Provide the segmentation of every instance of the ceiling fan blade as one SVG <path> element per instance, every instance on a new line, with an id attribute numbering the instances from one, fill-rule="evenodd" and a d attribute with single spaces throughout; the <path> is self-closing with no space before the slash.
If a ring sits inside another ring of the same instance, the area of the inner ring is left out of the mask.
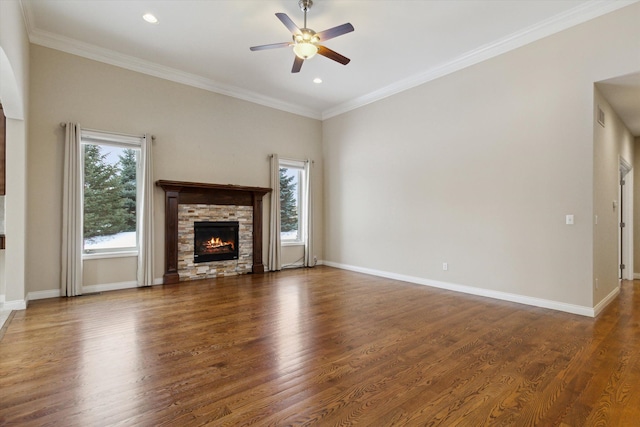
<path id="1" fill-rule="evenodd" d="M 279 18 L 282 23 L 286 26 L 293 35 L 300 34 L 301 32 L 297 25 L 284 13 L 276 13 L 275 15 Z"/>
<path id="2" fill-rule="evenodd" d="M 324 41 L 348 33 L 354 31 L 354 27 L 350 23 L 346 23 L 339 26 L 328 29 L 317 33 L 318 38 L 319 37 L 320 41 Z"/>
<path id="3" fill-rule="evenodd" d="M 344 65 L 347 65 L 350 61 L 350 59 L 324 46 L 318 46 L 318 54 L 326 57 L 340 63 Z"/>
<path id="4" fill-rule="evenodd" d="M 284 42 L 282 43 L 278 43 L 263 45 L 250 47 L 251 52 L 252 51 L 257 51 L 271 49 L 285 47 L 287 47 L 293 44 L 292 42 Z"/>
<path id="5" fill-rule="evenodd" d="M 291 73 L 296 73 L 300 72 L 304 59 L 300 58 L 297 56 L 295 56 L 294 62 Z"/>

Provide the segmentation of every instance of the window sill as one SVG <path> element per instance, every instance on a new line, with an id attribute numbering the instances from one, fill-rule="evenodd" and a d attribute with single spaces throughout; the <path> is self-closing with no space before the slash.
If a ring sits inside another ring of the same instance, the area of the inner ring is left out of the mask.
<path id="1" fill-rule="evenodd" d="M 281 242 L 281 246 L 304 246 L 304 242 L 298 241 L 293 241 L 289 242 Z"/>
<path id="2" fill-rule="evenodd" d="M 84 254 L 82 255 L 82 259 L 85 260 L 102 259 L 111 258 L 138 257 L 138 250 L 134 251 L 110 252 L 104 252 Z"/>

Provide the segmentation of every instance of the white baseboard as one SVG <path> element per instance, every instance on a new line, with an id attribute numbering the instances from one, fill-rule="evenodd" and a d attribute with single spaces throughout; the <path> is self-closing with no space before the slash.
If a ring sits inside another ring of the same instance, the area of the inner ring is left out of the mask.
<path id="1" fill-rule="evenodd" d="M 26 309 L 27 304 L 25 300 L 6 301 L 6 295 L 0 293 L 0 310 L 6 311 L 17 310 L 22 310 Z"/>
<path id="2" fill-rule="evenodd" d="M 126 282 L 121 282 L 102 284 L 91 285 L 82 287 L 82 293 L 85 294 L 95 293 L 109 291 L 127 289 L 133 288 L 137 287 L 137 281 L 128 281 Z"/>
<path id="3" fill-rule="evenodd" d="M 620 293 L 620 286 L 615 286 L 617 287 L 594 307 L 594 317 L 600 314 L 604 308 L 610 304 Z"/>
<path id="4" fill-rule="evenodd" d="M 27 295 L 27 301 L 30 301 L 44 299 L 60 297 L 61 293 L 59 289 L 55 290 L 51 290 L 39 291 L 29 292 Z"/>
<path id="5" fill-rule="evenodd" d="M 288 264 L 290 265 L 282 266 L 282 270 L 291 269 L 303 268 L 304 266 L 304 264 Z"/>
<path id="6" fill-rule="evenodd" d="M 278 271 L 296 268 L 302 268 L 305 266 L 302 264 L 296 264 L 292 265 L 283 266 L 280 270 L 275 270 Z M 324 265 L 324 261 L 322 260 L 317 260 L 316 265 L 315 263 L 314 267 L 317 266 Z M 266 266 L 265 267 L 265 272 L 274 272 L 271 270 Z"/>
<path id="7" fill-rule="evenodd" d="M 137 281 L 129 281 L 125 282 L 120 282 L 105 284 L 99 284 L 95 285 L 83 286 L 83 293 L 93 293 L 111 291 L 116 290 L 129 289 L 138 287 L 137 285 Z M 153 284 L 154 286 L 163 284 L 163 278 L 155 278 Z"/>
<path id="8" fill-rule="evenodd" d="M 5 310 L 25 310 L 27 306 L 27 304 L 25 300 L 14 300 L 12 301 L 5 301 L 2 305 L 2 309 Z"/>
<path id="9" fill-rule="evenodd" d="M 479 288 L 463 285 L 437 281 L 416 277 L 348 265 L 328 261 L 324 261 L 323 264 L 328 266 L 356 272 L 422 285 L 428 286 L 469 294 L 533 306 L 543 308 L 591 317 L 595 317 L 597 314 L 593 308 L 532 297 Z M 606 302 L 601 309 L 605 307 L 608 302 Z"/>
<path id="10" fill-rule="evenodd" d="M 640 273 L 634 273 L 633 275 L 633 279 L 636 280 L 636 279 L 640 279 Z"/>
<path id="11" fill-rule="evenodd" d="M 102 284 L 83 286 L 83 293 L 94 293 L 125 289 L 136 288 L 137 286 L 137 281 L 128 281 L 126 282 L 119 282 L 106 284 Z M 39 291 L 29 292 L 27 296 L 27 301 L 60 297 L 62 292 L 59 290 L 46 290 L 44 291 Z M 154 278 L 154 285 L 163 285 L 163 279 L 161 278 Z"/>

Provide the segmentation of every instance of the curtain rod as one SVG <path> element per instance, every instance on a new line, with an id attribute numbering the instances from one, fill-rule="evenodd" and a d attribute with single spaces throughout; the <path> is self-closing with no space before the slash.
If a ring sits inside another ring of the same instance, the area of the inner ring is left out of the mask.
<path id="1" fill-rule="evenodd" d="M 289 158 L 281 157 L 278 159 L 288 161 L 294 161 L 298 162 L 302 161 L 305 162 L 309 162 L 309 161 L 313 164 L 315 164 L 315 161 L 313 160 L 308 159 L 304 160 L 295 159 Z M 274 154 L 270 154 L 268 157 L 268 159 L 270 159 L 274 157 Z"/>
<path id="2" fill-rule="evenodd" d="M 80 128 L 83 130 L 88 130 L 86 131 L 105 133 L 115 135 L 120 135 L 139 138 L 144 137 L 144 135 L 140 135 L 126 134 L 108 131 L 92 129 L 88 128 Z M 66 128 L 67 123 L 63 122 L 60 122 L 60 126 L 64 128 Z M 153 135 L 151 135 L 151 139 L 155 142 L 156 137 Z"/>

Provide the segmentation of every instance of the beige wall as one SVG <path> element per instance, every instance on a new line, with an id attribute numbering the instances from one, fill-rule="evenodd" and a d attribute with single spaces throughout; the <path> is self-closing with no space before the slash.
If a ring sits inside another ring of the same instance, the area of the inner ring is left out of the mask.
<path id="1" fill-rule="evenodd" d="M 640 3 L 625 8 L 476 65 L 323 122 L 323 145 L 325 156 L 325 259 L 338 265 L 380 271 L 425 280 L 593 308 L 594 252 L 601 250 L 594 240 L 594 187 L 593 82 L 640 70 Z M 565 225 L 566 214 L 575 215 L 575 225 Z M 443 272 L 442 263 L 447 262 L 450 270 Z"/>
<path id="2" fill-rule="evenodd" d="M 597 84 L 594 93 L 594 118 L 597 118 L 598 106 L 605 113 L 605 126 L 600 125 L 597 120 L 593 120 L 594 138 L 594 213 L 597 217 L 597 225 L 594 217 L 594 280 L 593 297 L 596 304 L 602 300 L 619 286 L 619 241 L 620 203 L 619 185 L 620 177 L 619 171 L 620 157 L 633 166 L 634 158 L 634 150 L 633 137 L 610 105 L 597 89 Z"/>
<path id="3" fill-rule="evenodd" d="M 29 88 L 29 43 L 20 5 L 16 0 L 0 1 L 0 99 L 7 117 L 6 132 L 6 175 L 5 224 L 7 240 L 7 249 L 0 255 L 4 258 L 0 265 L 0 273 L 4 281 L 0 294 L 4 296 L 5 304 L 0 303 L 0 308 L 19 309 L 26 307 L 25 256 L 26 214 L 27 210 L 26 199 L 26 172 L 27 140 Z"/>
<path id="4" fill-rule="evenodd" d="M 31 117 L 28 166 L 29 182 L 28 284 L 30 292 L 59 289 L 59 265 L 62 181 L 63 130 L 58 123 L 68 121 L 77 122 L 87 128 L 135 134 L 151 133 L 157 137 L 154 143 L 154 180 L 173 180 L 269 187 L 269 153 L 278 153 L 281 157 L 303 159 L 310 158 L 316 161 L 316 235 L 321 237 L 315 243 L 314 253 L 322 258 L 322 168 L 321 125 L 318 121 L 123 69 L 38 46 L 32 46 Z M 86 286 L 135 280 L 135 262 L 123 258 L 87 262 Z M 158 187 L 155 192 L 156 243 L 155 278 L 162 278 L 164 264 L 163 252 L 164 194 Z M 265 196 L 264 258 L 266 263 L 270 197 Z M 45 257 L 37 258 L 37 253 L 46 253 Z"/>

